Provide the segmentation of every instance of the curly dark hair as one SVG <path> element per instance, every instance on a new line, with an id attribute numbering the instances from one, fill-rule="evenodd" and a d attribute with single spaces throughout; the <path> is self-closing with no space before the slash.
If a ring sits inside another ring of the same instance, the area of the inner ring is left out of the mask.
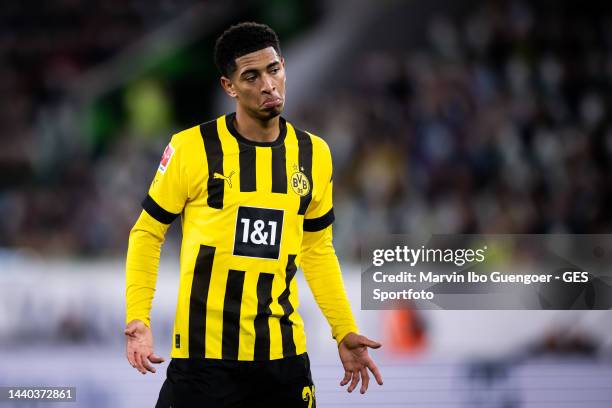
<path id="1" fill-rule="evenodd" d="M 243 22 L 232 26 L 225 31 L 216 41 L 214 52 L 215 63 L 220 72 L 224 76 L 229 77 L 237 68 L 235 60 L 243 55 L 272 46 L 280 56 L 281 53 L 279 40 L 277 35 L 268 25 L 252 22 Z"/>

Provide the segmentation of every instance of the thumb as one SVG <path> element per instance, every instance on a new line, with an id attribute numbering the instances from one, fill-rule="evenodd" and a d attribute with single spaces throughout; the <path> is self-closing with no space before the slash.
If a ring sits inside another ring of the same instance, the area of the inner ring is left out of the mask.
<path id="1" fill-rule="evenodd" d="M 131 337 L 136 337 L 139 335 L 143 334 L 142 328 L 139 325 L 135 324 L 130 324 L 124 329 L 124 334 Z"/>
<path id="2" fill-rule="evenodd" d="M 368 338 L 364 336 L 363 335 L 361 339 L 361 344 L 371 348 L 376 349 L 380 348 L 382 346 L 381 343 L 375 341 Z"/>
<path id="3" fill-rule="evenodd" d="M 156 355 L 157 354 L 152 354 L 147 358 L 153 363 L 161 363 L 165 361 L 165 359 L 161 357 Z"/>
<path id="4" fill-rule="evenodd" d="M 135 326 L 129 327 L 129 326 L 124 330 L 124 334 L 131 337 L 134 337 L 136 333 L 136 328 Z"/>

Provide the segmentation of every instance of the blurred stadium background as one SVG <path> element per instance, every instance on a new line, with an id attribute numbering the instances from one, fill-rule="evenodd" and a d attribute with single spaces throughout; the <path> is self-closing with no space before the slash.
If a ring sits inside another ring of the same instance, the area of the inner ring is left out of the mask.
<path id="1" fill-rule="evenodd" d="M 124 259 L 129 233 L 165 145 L 173 132 L 206 121 L 231 109 L 231 102 L 222 96 L 211 55 L 215 37 L 230 24 L 250 19 L 270 24 L 279 34 L 287 64 L 288 85 L 286 118 L 328 140 L 335 159 L 335 242 L 356 316 L 364 333 L 384 342 L 384 348 L 374 353 L 386 379 L 384 387 L 373 386 L 365 396 L 348 395 L 337 386 L 341 372 L 327 328 L 304 282 L 300 287 L 319 406 L 472 407 L 612 407 L 612 317 L 609 311 L 457 311 L 389 312 L 359 311 L 359 236 L 392 233 L 611 233 L 612 227 L 612 3 L 595 1 L 309 0 L 225 1 L 207 0 L 7 1 L 0 3 L 0 362 L 0 385 L 77 385 L 77 407 L 152 407 L 165 375 L 165 363 L 155 375 L 140 376 L 124 359 Z M 164 247 L 152 320 L 158 353 L 168 357 L 177 286 L 179 229 L 175 224 Z"/>

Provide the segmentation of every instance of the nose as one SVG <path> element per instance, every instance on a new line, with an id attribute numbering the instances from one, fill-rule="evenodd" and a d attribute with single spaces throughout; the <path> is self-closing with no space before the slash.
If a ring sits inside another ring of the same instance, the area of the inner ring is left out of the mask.
<path id="1" fill-rule="evenodd" d="M 266 93 L 270 93 L 274 91 L 276 88 L 273 80 L 271 76 L 266 74 L 265 73 L 262 77 L 262 92 Z"/>

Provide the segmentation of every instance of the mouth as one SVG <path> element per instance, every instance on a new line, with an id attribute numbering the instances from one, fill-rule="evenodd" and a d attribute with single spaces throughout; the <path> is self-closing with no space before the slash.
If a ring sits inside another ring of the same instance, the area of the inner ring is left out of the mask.
<path id="1" fill-rule="evenodd" d="M 268 109 L 279 107 L 282 105 L 282 99 L 280 98 L 269 98 L 271 99 L 266 99 L 262 105 L 263 108 Z"/>

